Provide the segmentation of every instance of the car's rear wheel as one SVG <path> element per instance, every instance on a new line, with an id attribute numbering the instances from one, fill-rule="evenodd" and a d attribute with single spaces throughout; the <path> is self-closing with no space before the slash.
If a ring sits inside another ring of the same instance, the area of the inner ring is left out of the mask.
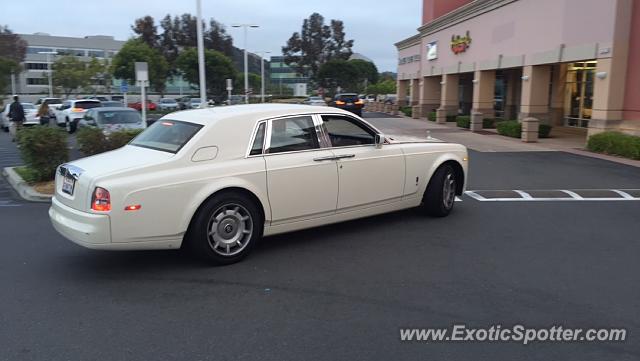
<path id="1" fill-rule="evenodd" d="M 457 184 L 456 174 L 452 166 L 448 164 L 444 164 L 438 168 L 430 180 L 423 197 L 423 207 L 428 215 L 436 217 L 446 217 L 451 211 L 455 203 Z"/>
<path id="2" fill-rule="evenodd" d="M 206 202 L 198 212 L 190 228 L 187 241 L 190 249 L 199 257 L 218 265 L 232 264 L 241 260 L 249 254 L 257 241 L 261 238 L 263 229 L 263 220 L 257 205 L 244 194 L 233 192 L 218 194 Z"/>
<path id="3" fill-rule="evenodd" d="M 66 130 L 69 134 L 73 134 L 76 131 L 77 125 L 75 122 L 71 122 L 68 118 L 65 121 L 65 126 Z"/>
<path id="4" fill-rule="evenodd" d="M 9 127 L 6 127 L 4 126 L 2 127 L 4 132 L 9 132 Z"/>

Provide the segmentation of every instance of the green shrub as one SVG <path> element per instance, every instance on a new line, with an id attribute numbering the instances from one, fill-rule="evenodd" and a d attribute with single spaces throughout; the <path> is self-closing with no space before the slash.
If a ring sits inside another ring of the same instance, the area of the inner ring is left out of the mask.
<path id="1" fill-rule="evenodd" d="M 68 152 L 67 135 L 62 129 L 38 126 L 21 129 L 18 134 L 18 143 L 20 147 L 20 152 L 23 159 L 30 171 L 30 181 L 34 182 L 54 180 L 57 166 L 68 161 Z"/>
<path id="2" fill-rule="evenodd" d="M 77 139 L 78 148 L 85 156 L 89 156 L 107 151 L 107 145 L 106 138 L 101 129 L 93 127 L 83 127 L 78 130 L 76 139 Z"/>
<path id="3" fill-rule="evenodd" d="M 35 171 L 30 168 L 26 166 L 21 166 L 19 167 L 15 167 L 14 170 L 20 177 L 28 183 L 33 183 L 38 181 L 38 175 Z"/>
<path id="4" fill-rule="evenodd" d="M 640 137 L 616 132 L 610 131 L 597 134 L 588 138 L 587 149 L 596 152 L 614 155 L 617 155 L 633 159 L 640 160 Z"/>
<path id="5" fill-rule="evenodd" d="M 551 133 L 552 126 L 545 124 L 540 124 L 539 127 L 539 138 L 548 138 L 550 135 L 550 131 Z"/>
<path id="6" fill-rule="evenodd" d="M 457 126 L 461 128 L 464 128 L 469 129 L 470 127 L 470 116 L 458 116 L 456 119 Z"/>
<path id="7" fill-rule="evenodd" d="M 437 113 L 435 112 L 430 112 L 428 115 L 428 120 L 434 122 L 435 122 L 437 117 Z"/>
<path id="8" fill-rule="evenodd" d="M 412 115 L 412 107 L 410 106 L 402 106 L 404 107 L 400 107 L 400 111 L 406 115 L 406 116 L 411 117 Z"/>
<path id="9" fill-rule="evenodd" d="M 514 120 L 510 120 L 508 121 L 504 121 L 496 123 L 496 128 L 499 134 L 502 135 L 517 138 L 521 138 L 521 125 L 518 121 Z"/>
<path id="10" fill-rule="evenodd" d="M 484 118 L 483 121 L 483 128 L 488 129 L 495 129 L 498 122 L 501 122 L 505 120 L 501 118 Z"/>
<path id="11" fill-rule="evenodd" d="M 508 121 L 502 121 L 496 123 L 496 128 L 499 134 L 506 136 L 517 138 L 521 138 L 522 128 L 521 123 L 516 120 L 510 120 Z M 539 138 L 548 138 L 551 132 L 552 126 L 540 123 L 538 133 Z"/>
<path id="12" fill-rule="evenodd" d="M 457 116 L 455 115 L 447 115 L 446 118 L 446 122 L 456 122 Z"/>
<path id="13" fill-rule="evenodd" d="M 100 128 L 86 127 L 79 130 L 77 136 L 77 140 L 79 149 L 85 156 L 89 156 L 120 148 L 128 143 L 143 130 L 141 129 L 134 129 L 117 131 L 105 136 Z"/>

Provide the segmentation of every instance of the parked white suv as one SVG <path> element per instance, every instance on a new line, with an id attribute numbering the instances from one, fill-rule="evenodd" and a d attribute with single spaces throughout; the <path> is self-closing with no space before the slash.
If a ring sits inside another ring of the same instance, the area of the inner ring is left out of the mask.
<path id="1" fill-rule="evenodd" d="M 63 102 L 59 109 L 55 110 L 55 115 L 58 126 L 64 126 L 69 134 L 74 133 L 77 128 L 78 123 L 84 116 L 87 109 L 102 107 L 101 101 L 92 99 L 79 99 L 77 100 L 67 100 Z"/>

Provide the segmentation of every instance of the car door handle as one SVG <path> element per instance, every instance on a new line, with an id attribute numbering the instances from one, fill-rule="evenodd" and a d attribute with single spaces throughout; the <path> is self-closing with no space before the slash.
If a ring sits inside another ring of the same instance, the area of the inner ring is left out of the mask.
<path id="1" fill-rule="evenodd" d="M 355 158 L 355 154 L 346 154 L 342 155 L 339 155 L 335 156 L 335 158 L 336 160 L 350 158 Z"/>
<path id="2" fill-rule="evenodd" d="M 328 156 L 324 157 L 321 157 L 312 159 L 315 161 L 318 162 L 325 161 L 336 160 L 338 159 L 334 156 Z"/>

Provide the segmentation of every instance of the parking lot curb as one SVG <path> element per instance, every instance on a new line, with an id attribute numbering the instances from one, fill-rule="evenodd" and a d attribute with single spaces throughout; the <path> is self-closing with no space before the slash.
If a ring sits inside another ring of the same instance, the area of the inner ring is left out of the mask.
<path id="1" fill-rule="evenodd" d="M 47 203 L 51 202 L 52 195 L 48 195 L 44 194 L 38 192 L 25 181 L 20 176 L 14 169 L 16 167 L 4 167 L 2 173 L 2 174 L 8 182 L 20 196 L 25 200 L 32 202 L 38 202 Z"/>

